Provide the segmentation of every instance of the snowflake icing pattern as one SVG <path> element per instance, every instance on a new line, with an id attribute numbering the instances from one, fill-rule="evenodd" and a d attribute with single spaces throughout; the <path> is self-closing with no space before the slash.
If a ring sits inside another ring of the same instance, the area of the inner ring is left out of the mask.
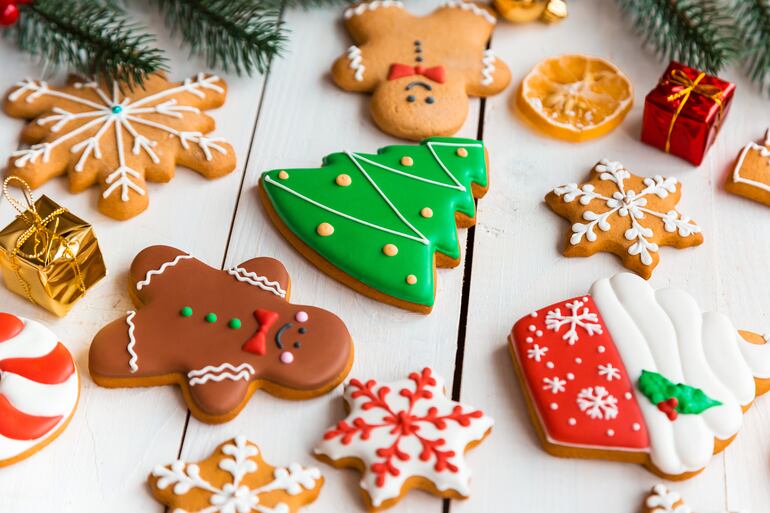
<path id="1" fill-rule="evenodd" d="M 602 386 L 595 386 L 582 389 L 577 396 L 577 400 L 579 409 L 593 419 L 597 419 L 610 420 L 616 418 L 619 412 L 617 404 L 617 399 L 613 396 Z"/>
<path id="2" fill-rule="evenodd" d="M 422 476 L 433 482 L 440 491 L 454 490 L 464 496 L 469 494 L 470 473 L 464 461 L 464 453 L 469 443 L 481 441 L 493 426 L 493 420 L 479 411 L 450 400 L 445 396 L 443 380 L 428 369 L 410 374 L 409 379 L 387 384 L 379 384 L 373 380 L 363 383 L 354 379 L 346 387 L 345 398 L 350 408 L 350 415 L 327 432 L 316 453 L 335 461 L 348 458 L 363 460 L 366 470 L 361 484 L 375 508 L 400 495 L 402 485 L 412 476 Z"/>
<path id="3" fill-rule="evenodd" d="M 551 378 L 544 378 L 543 381 L 544 382 L 543 389 L 548 390 L 552 393 L 555 394 L 565 391 L 567 382 L 566 380 L 563 380 L 557 377 Z"/>
<path id="4" fill-rule="evenodd" d="M 292 464 L 285 468 L 275 468 L 273 472 L 273 480 L 253 488 L 244 484 L 244 479 L 258 470 L 258 462 L 255 457 L 259 454 L 258 448 L 249 442 L 241 435 L 221 446 L 221 453 L 225 456 L 218 462 L 218 468 L 225 471 L 231 475 L 232 481 L 219 487 L 215 486 L 202 476 L 200 465 L 178 461 L 167 467 L 160 466 L 154 469 L 151 475 L 157 479 L 154 486 L 159 490 L 165 490 L 172 486 L 173 496 L 181 498 L 194 489 L 209 493 L 210 506 L 195 510 L 196 513 L 289 513 L 290 508 L 287 504 L 279 502 L 273 506 L 262 505 L 260 495 L 281 490 L 290 496 L 296 496 L 315 488 L 321 478 L 320 470 L 313 468 L 304 468 L 297 464 Z M 176 511 L 182 511 L 175 502 L 169 505 Z"/>
<path id="5" fill-rule="evenodd" d="M 603 377 L 605 377 L 607 381 L 611 381 L 614 379 L 621 379 L 620 369 L 615 367 L 610 363 L 605 364 L 607 365 L 598 365 L 598 374 Z"/>
<path id="6" fill-rule="evenodd" d="M 136 215 L 146 208 L 145 170 L 154 181 L 167 181 L 171 179 L 176 161 L 168 143 L 178 144 L 188 155 L 181 160 L 212 179 L 232 170 L 225 160 L 234 159 L 232 147 L 223 139 L 205 137 L 201 131 L 184 129 L 187 124 L 204 128 L 210 124 L 200 112 L 212 98 L 224 99 L 225 89 L 220 77 L 199 73 L 195 78 L 169 85 L 161 75 L 151 75 L 146 84 L 148 94 L 134 98 L 122 93 L 120 84 L 113 82 L 110 94 L 109 87 L 94 80 L 77 82 L 66 88 L 52 88 L 44 81 L 23 80 L 8 96 L 8 104 L 13 106 L 12 116 L 37 118 L 27 131 L 35 133 L 38 143 L 13 153 L 9 168 L 10 172 L 25 179 L 34 187 L 63 172 L 69 162 L 72 188 L 79 191 L 99 180 L 103 189 L 100 205 L 122 203 L 120 214 L 104 212 L 121 219 Z M 216 154 L 227 157 L 213 164 Z M 196 160 L 205 160 L 207 164 L 197 165 Z M 115 149 L 114 157 L 106 148 Z M 198 102 L 201 107 L 185 104 Z M 164 158 L 170 153 L 172 159 Z"/>
<path id="7" fill-rule="evenodd" d="M 598 174 L 600 181 L 613 183 L 615 191 L 609 196 L 596 192 L 596 186 L 590 183 L 580 186 L 574 183 L 555 188 L 553 192 L 567 203 L 577 200 L 580 205 L 590 207 L 582 212 L 582 220 L 587 222 L 575 222 L 572 226 L 571 245 L 578 245 L 584 238 L 590 243 L 598 240 L 597 228 L 602 232 L 606 232 L 619 223 L 624 223 L 627 227 L 623 233 L 625 239 L 632 244 L 626 249 L 629 255 L 638 256 L 642 264 L 646 266 L 654 265 L 653 253 L 659 252 L 659 245 L 651 240 L 656 235 L 648 218 L 656 218 L 662 221 L 664 231 L 685 238 L 701 232 L 700 228 L 688 217 L 682 215 L 674 209 L 676 200 L 666 202 L 666 206 L 659 211 L 651 207 L 649 199 L 653 197 L 663 200 L 672 196 L 677 192 L 678 181 L 674 178 L 665 178 L 659 175 L 643 179 L 643 188 L 638 191 L 627 188 L 626 181 L 633 176 L 621 163 L 604 159 L 594 167 L 594 172 Z M 598 209 L 593 206 L 602 203 L 604 208 Z M 691 244 L 697 244 L 701 241 L 692 239 Z"/>
<path id="8" fill-rule="evenodd" d="M 547 312 L 545 323 L 547 329 L 558 332 L 563 326 L 568 325 L 568 329 L 561 338 L 567 341 L 569 345 L 573 345 L 580 339 L 576 328 L 581 327 L 590 336 L 603 333 L 602 327 L 595 312 L 591 312 L 588 307 L 583 308 L 585 304 L 582 300 L 575 300 L 565 305 L 569 310 L 568 314 L 562 314 L 561 309 L 557 308 L 551 311 Z"/>
<path id="9" fill-rule="evenodd" d="M 527 350 L 527 354 L 528 358 L 533 359 L 537 362 L 540 362 L 547 352 L 549 347 L 541 347 L 537 344 L 534 344 L 532 348 Z"/>

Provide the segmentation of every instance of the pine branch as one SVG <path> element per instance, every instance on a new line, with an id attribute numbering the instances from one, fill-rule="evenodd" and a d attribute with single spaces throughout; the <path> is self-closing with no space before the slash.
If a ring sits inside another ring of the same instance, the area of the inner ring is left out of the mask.
<path id="1" fill-rule="evenodd" d="M 748 75 L 761 89 L 770 95 L 770 0 L 734 0 L 733 12 L 735 16 L 737 29 L 742 40 L 744 49 L 743 60 Z"/>
<path id="2" fill-rule="evenodd" d="M 712 73 L 716 73 L 737 56 L 741 47 L 739 38 L 736 34 L 733 20 L 722 4 L 717 0 L 617 0 L 622 10 L 630 19 L 647 44 L 654 48 L 659 56 L 680 61 L 684 64 Z"/>
<path id="3" fill-rule="evenodd" d="M 147 74 L 167 69 L 166 60 L 160 50 L 152 47 L 153 37 L 143 32 L 139 26 L 130 22 L 123 11 L 93 0 L 36 0 L 30 3 L 19 5 L 20 17 L 16 24 L 3 31 L 5 36 L 14 40 L 19 48 L 36 56 L 47 66 L 68 68 L 72 71 L 88 75 L 102 74 L 109 79 L 140 85 Z"/>
<path id="4" fill-rule="evenodd" d="M 285 30 L 280 19 L 280 8 L 270 1 L 264 2 L 252 0 L 154 0 L 165 15 L 166 23 L 173 33 L 178 31 L 194 55 L 204 55 L 208 66 L 250 75 L 255 71 L 262 73 L 266 71 L 272 59 L 282 51 L 283 44 L 286 39 Z"/>
<path id="5" fill-rule="evenodd" d="M 265 0 L 269 2 L 273 2 L 278 5 L 282 4 L 286 8 L 291 8 L 300 7 L 306 9 L 317 7 L 341 5 L 349 5 L 351 0 L 284 0 L 286 1 L 279 0 Z"/>

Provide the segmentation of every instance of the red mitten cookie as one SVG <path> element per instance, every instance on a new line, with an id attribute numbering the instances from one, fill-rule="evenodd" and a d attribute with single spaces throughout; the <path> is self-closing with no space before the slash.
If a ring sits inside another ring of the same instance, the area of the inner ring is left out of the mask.
<path id="1" fill-rule="evenodd" d="M 0 467 L 12 464 L 31 456 L 51 442 L 63 432 L 75 412 L 79 397 L 79 375 L 71 354 L 52 332 L 39 323 L 7 313 L 0 313 Z"/>
<path id="2" fill-rule="evenodd" d="M 702 313 L 692 296 L 678 289 L 655 290 L 640 277 L 623 272 L 610 279 L 601 279 L 592 286 L 590 294 L 561 302 L 531 313 L 515 324 L 510 339 L 510 349 L 536 428 L 547 451 L 558 456 L 596 458 L 642 463 L 661 477 L 684 480 L 700 472 L 713 457 L 730 443 L 741 427 L 743 414 L 757 396 L 770 389 L 770 344 L 758 334 L 736 330 L 726 316 L 713 312 Z"/>
<path id="3" fill-rule="evenodd" d="M 353 344 L 346 327 L 336 315 L 316 307 L 288 303 L 290 283 L 288 273 L 281 263 L 271 258 L 256 258 L 224 271 L 212 268 L 180 250 L 165 246 L 153 246 L 142 251 L 131 264 L 130 293 L 139 310 L 104 327 L 95 337 L 89 355 L 89 371 L 97 384 L 108 387 L 136 387 L 178 384 L 193 415 L 207 423 L 227 422 L 238 414 L 259 387 L 276 396 L 291 399 L 307 399 L 329 392 L 345 378 L 353 363 Z"/>

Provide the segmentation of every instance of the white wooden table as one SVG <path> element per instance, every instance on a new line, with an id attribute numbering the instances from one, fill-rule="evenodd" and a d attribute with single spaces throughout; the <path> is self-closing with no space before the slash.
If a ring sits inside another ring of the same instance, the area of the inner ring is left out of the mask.
<path id="1" fill-rule="evenodd" d="M 598 158 L 619 159 L 637 173 L 676 176 L 685 184 L 681 208 L 703 227 L 706 244 L 690 251 L 662 250 L 662 261 L 652 280 L 653 286 L 679 285 L 696 295 L 703 307 L 721 309 L 742 329 L 770 330 L 770 209 L 724 192 L 721 184 L 737 153 L 747 141 L 760 138 L 770 122 L 770 103 L 735 69 L 722 74 L 738 85 L 732 111 L 716 144 L 699 169 L 639 142 L 644 97 L 665 67 L 642 47 L 611 1 L 587 0 L 572 4 L 570 18 L 557 26 L 499 24 L 491 46 L 511 67 L 515 84 L 543 57 L 575 52 L 606 57 L 620 67 L 636 86 L 635 105 L 622 126 L 603 139 L 577 145 L 544 138 L 527 127 L 510 109 L 514 88 L 485 102 L 475 100 L 460 136 L 484 138 L 491 156 L 491 190 L 479 205 L 477 228 L 460 232 L 466 265 L 438 272 L 437 304 L 431 316 L 408 313 L 370 300 L 326 277 L 291 249 L 267 219 L 254 188 L 263 169 L 317 166 L 325 154 L 344 149 L 370 152 L 398 141 L 376 130 L 368 115 L 368 97 L 339 91 L 329 79 L 330 64 L 349 44 L 339 7 L 284 15 L 292 36 L 284 59 L 275 62 L 267 77 L 229 77 L 228 103 L 214 113 L 219 135 L 232 141 L 240 161 L 235 173 L 211 183 L 183 169 L 171 184 L 150 186 L 150 209 L 125 224 L 109 220 L 96 210 L 97 190 L 70 196 L 62 179 L 40 189 L 94 224 L 111 273 L 65 318 L 59 320 L 0 287 L 0 308 L 48 323 L 75 355 L 84 377 L 80 406 L 69 428 L 55 443 L 28 461 L 0 470 L 0 512 L 147 513 L 164 511 L 146 489 L 146 476 L 155 464 L 206 457 L 219 442 L 241 432 L 262 446 L 270 462 L 284 464 L 295 461 L 321 466 L 327 481 L 319 500 L 306 510 L 317 513 L 362 512 L 357 472 L 336 470 L 315 462 L 310 453 L 322 432 L 342 415 L 341 391 L 307 402 L 286 402 L 259 392 L 235 421 L 214 427 L 189 418 L 178 390 L 172 387 L 112 391 L 95 386 L 87 372 L 88 346 L 99 328 L 131 307 L 126 288 L 128 266 L 137 251 L 157 242 L 183 248 L 214 265 L 232 265 L 258 255 L 278 257 L 293 277 L 293 300 L 335 310 L 346 322 L 358 346 L 352 377 L 391 380 L 427 364 L 435 367 L 464 402 L 482 408 L 497 420 L 492 437 L 467 455 L 475 473 L 470 500 L 447 502 L 413 491 L 392 511 L 421 513 L 580 512 L 636 512 L 645 491 L 659 480 L 637 465 L 556 459 L 542 451 L 529 421 L 506 349 L 506 337 L 514 321 L 530 310 L 586 291 L 594 280 L 622 270 L 617 258 L 604 254 L 587 259 L 567 259 L 559 254 L 567 224 L 548 210 L 541 199 L 552 186 L 584 178 Z M 770 397 L 757 400 L 735 442 L 698 477 L 675 486 L 699 513 L 730 511 L 770 512 Z M 146 12 L 137 16 L 160 34 L 159 41 L 172 58 L 174 79 L 206 69 L 203 60 L 191 58 L 168 36 L 155 12 Z M 24 77 L 40 77 L 40 67 L 0 40 L 0 91 Z M 0 115 L 0 161 L 16 149 L 23 122 Z M 6 203 L 0 204 L 0 224 L 7 224 L 14 214 Z M 416 12 L 429 12 L 437 1 L 412 1 Z"/>

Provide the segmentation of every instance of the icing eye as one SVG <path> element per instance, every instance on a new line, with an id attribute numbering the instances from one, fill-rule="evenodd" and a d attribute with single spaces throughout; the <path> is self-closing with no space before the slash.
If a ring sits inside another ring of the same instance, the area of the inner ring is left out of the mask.
<path id="1" fill-rule="evenodd" d="M 181 316 L 187 318 L 187 317 L 191 317 L 193 314 L 193 310 L 190 306 L 185 306 L 179 312 Z"/>
<path id="2" fill-rule="evenodd" d="M 435 103 L 435 101 L 434 97 L 430 96 L 429 96 L 427 97 L 426 97 L 425 101 L 427 104 L 431 104 Z"/>
<path id="3" fill-rule="evenodd" d="M 303 334 L 307 332 L 306 328 L 302 327 L 298 329 L 298 333 L 301 334 Z"/>
<path id="4" fill-rule="evenodd" d="M 217 321 L 217 315 L 214 313 L 207 313 L 205 317 L 205 321 L 208 323 L 216 323 Z"/>
<path id="5" fill-rule="evenodd" d="M 408 95 L 406 99 L 407 99 L 407 101 L 411 103 L 415 101 L 416 99 L 414 95 Z"/>
<path id="6" fill-rule="evenodd" d="M 294 342 L 293 347 L 297 349 L 301 348 L 301 343 L 299 341 L 295 341 L 297 342 Z"/>
<path id="7" fill-rule="evenodd" d="M 298 322 L 302 323 L 306 322 L 309 318 L 309 315 L 304 311 L 299 311 L 295 316 L 295 320 Z"/>
<path id="8" fill-rule="evenodd" d="M 241 328 L 242 324 L 241 320 L 237 318 L 233 318 L 229 321 L 228 326 L 230 328 L 236 330 Z"/>

